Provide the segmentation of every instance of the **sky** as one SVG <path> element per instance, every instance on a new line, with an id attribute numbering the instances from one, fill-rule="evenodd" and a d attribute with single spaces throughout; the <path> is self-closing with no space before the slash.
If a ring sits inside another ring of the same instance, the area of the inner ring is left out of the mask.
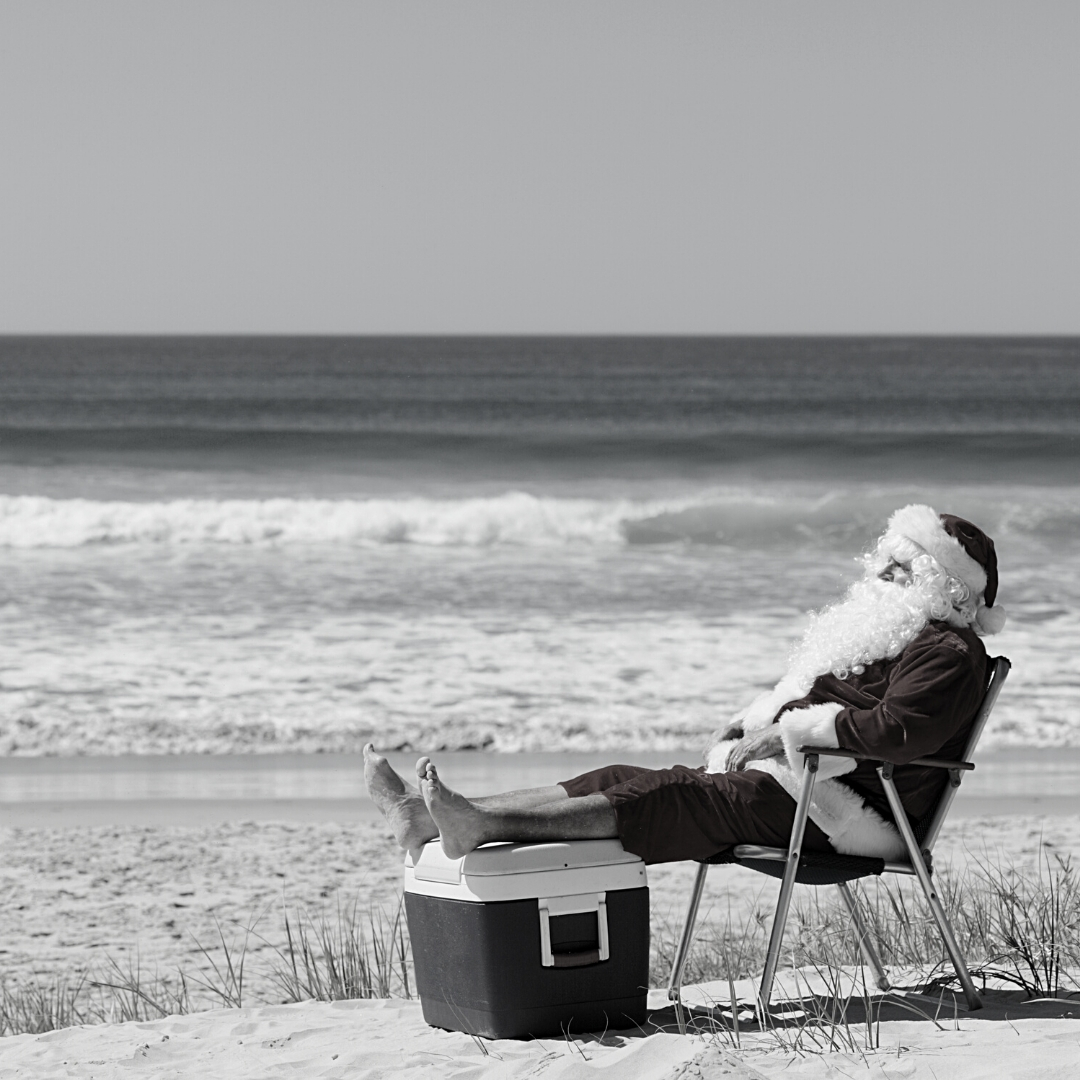
<path id="1" fill-rule="evenodd" d="M 0 333 L 971 333 L 1070 334 L 1080 332 L 1080 7 L 1076 2 L 706 2 L 321 2 L 69 2 L 0 0 Z"/>

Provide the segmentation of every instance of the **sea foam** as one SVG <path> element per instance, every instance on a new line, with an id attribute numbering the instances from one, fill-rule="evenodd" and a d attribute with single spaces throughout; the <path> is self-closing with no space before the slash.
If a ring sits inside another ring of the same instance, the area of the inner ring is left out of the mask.
<path id="1" fill-rule="evenodd" d="M 569 498 L 510 491 L 496 496 L 442 499 L 418 497 L 354 499 L 184 499 L 138 502 L 0 495 L 0 548 L 72 548 L 97 544 L 165 544 L 280 545 L 321 543 L 363 545 L 407 544 L 434 547 L 535 547 L 673 543 L 718 544 L 738 548 L 787 547 L 811 544 L 836 550 L 859 548 L 876 535 L 891 512 L 906 501 L 933 499 L 932 494 L 863 488 L 802 497 L 787 492 L 760 496 L 744 489 L 717 489 L 669 499 Z M 941 505 L 972 518 L 997 537 L 1022 536 L 1056 540 L 1072 538 L 1080 531 L 1080 491 L 1060 488 L 1049 494 L 1030 489 L 1016 493 L 964 493 L 957 507 L 954 496 Z"/>
<path id="2" fill-rule="evenodd" d="M 91 544 L 155 543 L 244 545 L 249 544 L 334 543 L 484 547 L 495 544 L 534 545 L 573 543 L 617 543 L 621 540 L 620 523 L 636 511 L 629 503 L 582 499 L 551 499 L 514 491 L 497 497 L 444 500 L 420 498 L 348 500 L 293 499 L 289 498 L 205 500 L 185 499 L 162 502 L 100 501 L 23 496 L 0 496 L 0 545 L 16 548 L 75 547 Z"/>
<path id="3" fill-rule="evenodd" d="M 1015 668 L 987 735 L 987 745 L 1080 746 L 1075 658 L 1080 645 L 1080 564 L 1075 543 L 1078 498 L 1074 489 L 904 491 L 850 487 L 811 497 L 774 486 L 761 491 L 711 489 L 680 499 L 569 498 L 521 493 L 458 499 L 206 499 L 139 502 L 0 496 L 0 633 L 6 645 L 0 680 L 0 754 L 134 753 L 358 750 L 370 737 L 394 747 L 596 750 L 694 748 L 723 720 L 777 680 L 809 611 L 835 600 L 858 570 L 851 559 L 879 530 L 889 511 L 918 496 L 984 524 L 998 543 L 1007 628 L 987 646 L 1012 658 Z"/>

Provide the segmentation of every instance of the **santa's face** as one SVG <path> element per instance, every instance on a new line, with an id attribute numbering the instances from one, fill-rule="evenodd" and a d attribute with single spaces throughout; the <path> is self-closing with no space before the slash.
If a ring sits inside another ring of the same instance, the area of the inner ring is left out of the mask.
<path id="1" fill-rule="evenodd" d="M 875 551 L 866 557 L 865 562 L 867 579 L 876 578 L 882 581 L 916 589 L 932 602 L 930 609 L 933 618 L 946 621 L 957 627 L 969 625 L 974 618 L 979 600 L 964 582 L 948 573 L 939 563 L 912 541 L 902 537 L 887 537 L 882 540 Z"/>
<path id="2" fill-rule="evenodd" d="M 899 561 L 894 557 L 890 557 L 886 566 L 875 575 L 880 580 L 903 586 L 909 586 L 914 580 L 914 576 L 910 562 Z"/>

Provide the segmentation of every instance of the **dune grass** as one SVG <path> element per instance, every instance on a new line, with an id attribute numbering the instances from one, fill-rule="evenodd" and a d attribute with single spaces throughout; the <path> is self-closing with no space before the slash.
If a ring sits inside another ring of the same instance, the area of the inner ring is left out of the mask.
<path id="1" fill-rule="evenodd" d="M 400 899 L 393 913 L 371 906 L 362 912 L 356 900 L 343 907 L 339 899 L 333 913 L 283 910 L 287 945 L 277 950 L 271 975 L 289 1002 L 373 998 L 412 997 L 411 958 L 403 905 Z"/>
<path id="2" fill-rule="evenodd" d="M 939 893 L 976 979 L 996 979 L 1024 991 L 1030 998 L 1057 996 L 1080 989 L 1080 879 L 1068 858 L 1048 857 L 1033 870 L 984 853 L 956 872 L 945 866 L 936 871 Z M 0 981 L 0 1035 L 45 1031 L 78 1024 L 151 1019 L 213 1006 L 237 1007 L 248 1003 L 244 978 L 251 942 L 259 919 L 230 928 L 231 939 L 219 925 L 217 945 L 195 944 L 202 961 L 190 968 L 162 974 L 141 964 L 137 956 L 123 964 L 111 957 L 96 969 L 15 983 Z M 403 903 L 388 908 L 337 899 L 332 909 L 281 909 L 283 946 L 274 945 L 259 959 L 279 1002 L 413 996 L 415 985 Z M 858 891 L 886 967 L 922 970 L 926 989 L 942 989 L 956 982 L 936 929 L 912 879 L 871 880 Z M 865 995 L 850 972 L 862 964 L 848 914 L 833 888 L 799 888 L 785 939 L 784 962 L 795 968 L 811 968 L 838 993 Z M 749 919 L 729 910 L 703 912 L 686 970 L 685 984 L 753 977 L 763 966 L 772 913 L 771 904 L 760 903 Z M 681 926 L 680 917 L 653 917 L 651 979 L 653 986 L 665 986 Z M 848 1046 L 854 1037 L 844 1018 L 824 1013 L 806 1017 L 800 1037 L 808 1046 Z M 733 1007 L 734 1039 L 738 1038 L 738 1006 Z"/>
<path id="3" fill-rule="evenodd" d="M 42 1032 L 84 1024 L 154 1020 L 164 1016 L 191 1011 L 187 977 L 181 972 L 164 976 L 144 968 L 137 957 L 124 965 L 109 956 L 96 974 L 82 972 L 73 977 L 65 974 L 14 985 L 0 981 L 0 1035 Z"/>
<path id="4" fill-rule="evenodd" d="M 1069 858 L 1047 856 L 1032 870 L 983 853 L 958 873 L 944 865 L 935 874 L 939 896 L 974 976 L 1002 981 L 1024 991 L 1030 998 L 1051 997 L 1080 989 L 1080 879 Z M 936 926 L 914 879 L 891 876 L 864 880 L 857 892 L 885 967 L 929 970 L 928 987 L 946 987 L 957 983 Z M 772 914 L 772 904 L 757 904 L 751 918 L 735 919 L 730 910 L 705 912 L 686 966 L 684 984 L 753 976 L 764 966 Z M 847 911 L 833 888 L 798 888 L 790 913 L 784 948 L 785 959 L 793 968 L 821 964 L 859 965 L 862 961 Z M 653 925 L 652 985 L 665 985 L 681 929 L 681 919 L 668 918 Z"/>
<path id="5" fill-rule="evenodd" d="M 72 979 L 65 974 L 49 979 L 40 979 L 13 987 L 0 981 L 0 1035 L 43 1032 L 90 1022 L 85 1009 L 86 981 L 84 975 Z"/>

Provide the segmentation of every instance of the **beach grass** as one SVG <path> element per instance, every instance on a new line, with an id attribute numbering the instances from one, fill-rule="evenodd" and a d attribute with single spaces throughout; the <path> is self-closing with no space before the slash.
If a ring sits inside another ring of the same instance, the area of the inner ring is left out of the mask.
<path id="1" fill-rule="evenodd" d="M 1030 998 L 1059 996 L 1080 989 L 1080 877 L 1068 858 L 1047 855 L 1035 867 L 1015 865 L 1002 856 L 985 853 L 968 861 L 960 871 L 942 865 L 935 874 L 939 893 L 976 980 L 997 980 L 1023 991 Z M 198 959 L 192 966 L 161 974 L 135 957 L 122 963 L 110 956 L 95 969 L 0 984 L 0 1035 L 45 1031 L 80 1024 L 154 1019 L 210 1007 L 239 1007 L 246 1003 L 245 976 L 253 937 L 269 942 L 256 931 L 259 917 L 225 931 L 219 924 L 215 947 L 195 942 Z M 281 908 L 284 946 L 274 945 L 258 959 L 277 995 L 273 1003 L 415 996 L 411 952 L 402 902 L 385 906 L 338 899 L 330 909 Z M 913 880 L 873 878 L 858 889 L 860 900 L 886 966 L 919 973 L 924 990 L 941 992 L 957 983 L 934 924 Z M 783 961 L 792 968 L 813 970 L 836 1001 L 869 996 L 860 984 L 861 958 L 849 915 L 834 889 L 800 889 L 789 919 Z M 686 985 L 754 977 L 763 967 L 772 913 L 770 905 L 757 904 L 748 918 L 744 910 L 704 911 L 686 967 Z M 823 1005 L 821 1015 L 805 1014 L 797 1027 L 804 1047 L 855 1046 L 844 1012 Z M 650 984 L 665 986 L 682 924 L 677 919 L 653 918 Z M 738 1008 L 732 988 L 733 1028 L 724 1037 L 738 1040 Z M 780 1040 L 796 1038 L 786 1029 Z"/>
<path id="2" fill-rule="evenodd" d="M 271 977 L 289 1002 L 312 1000 L 326 1001 L 369 998 L 412 997 L 411 957 L 403 904 L 400 900 L 392 912 L 372 905 L 362 912 L 357 900 L 342 906 L 339 897 L 333 913 L 297 909 L 291 914 L 283 907 L 286 941 L 285 949 L 277 949 Z"/>
<path id="3" fill-rule="evenodd" d="M 40 979 L 13 987 L 0 981 L 0 1035 L 43 1032 L 77 1025 L 88 1021 L 86 1006 L 86 978 L 81 975 L 72 978 L 64 973 L 51 978 Z"/>
<path id="4" fill-rule="evenodd" d="M 191 1000 L 188 977 L 183 971 L 162 975 L 155 970 L 144 969 L 138 955 L 123 964 L 110 955 L 94 978 L 86 978 L 85 983 L 94 993 L 84 1011 L 86 1016 L 102 1022 L 146 1021 L 191 1011 Z M 75 1022 L 90 1022 L 89 1018 Z"/>
<path id="5" fill-rule="evenodd" d="M 936 871 L 937 891 L 974 976 L 1006 982 L 1032 997 L 1052 997 L 1080 987 L 1080 877 L 1068 857 L 1046 855 L 1035 867 L 1019 866 L 999 855 L 981 854 L 957 871 L 946 865 Z M 958 984 L 935 924 L 914 879 L 886 877 L 864 881 L 857 893 L 885 966 L 928 971 L 927 989 L 938 989 Z M 764 965 L 773 908 L 758 905 L 749 919 L 732 911 L 704 913 L 685 968 L 685 984 L 754 976 Z M 785 936 L 784 957 L 791 967 L 818 966 L 837 968 L 862 962 L 849 914 L 832 888 L 798 889 Z M 666 984 L 682 923 L 669 919 L 653 924 L 652 985 Z"/>

